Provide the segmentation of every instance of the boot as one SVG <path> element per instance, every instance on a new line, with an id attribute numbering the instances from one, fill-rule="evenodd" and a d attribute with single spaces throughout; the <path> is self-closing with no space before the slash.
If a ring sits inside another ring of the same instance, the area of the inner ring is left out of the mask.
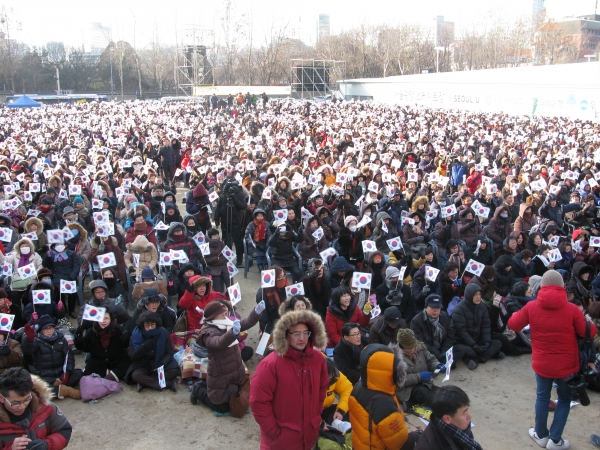
<path id="1" fill-rule="evenodd" d="M 515 350 L 515 355 L 519 355 L 530 354 L 532 353 L 532 351 L 531 347 L 525 346 L 515 346 L 516 352 Z"/>
<path id="2" fill-rule="evenodd" d="M 81 399 L 81 395 L 80 391 L 71 387 L 64 385 L 60 385 L 58 391 L 58 398 L 60 399 L 64 399 L 65 397 L 69 397 L 75 399 Z"/>

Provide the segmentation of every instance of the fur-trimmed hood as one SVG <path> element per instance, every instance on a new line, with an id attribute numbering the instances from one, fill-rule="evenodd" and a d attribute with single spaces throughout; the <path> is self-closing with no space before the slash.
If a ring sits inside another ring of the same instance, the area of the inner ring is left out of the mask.
<path id="1" fill-rule="evenodd" d="M 139 235 L 135 238 L 134 242 L 126 244 L 127 249 L 135 253 L 139 253 L 150 252 L 154 246 L 153 244 L 149 242 L 145 235 Z"/>
<path id="2" fill-rule="evenodd" d="M 292 311 L 284 314 L 276 324 L 272 335 L 273 339 L 273 346 L 277 355 L 281 357 L 287 353 L 289 346 L 286 336 L 286 332 L 293 326 L 299 323 L 303 323 L 307 325 L 312 333 L 309 339 L 308 346 L 320 349 L 324 349 L 327 343 L 327 338 L 323 322 L 319 315 L 312 311 L 308 310 L 303 310 L 299 311 Z"/>
<path id="3" fill-rule="evenodd" d="M 26 238 L 22 238 L 15 243 L 13 247 L 13 250 L 19 259 L 21 257 L 20 248 L 21 244 L 26 244 L 29 246 L 30 250 L 30 258 L 35 252 L 35 248 L 31 240 Z"/>
<path id="4" fill-rule="evenodd" d="M 54 187 L 53 184 L 54 180 L 58 182 L 58 189 L 61 189 L 62 187 L 62 180 L 59 176 L 55 175 L 52 175 L 47 181 L 47 185 L 50 186 Z"/>
<path id="5" fill-rule="evenodd" d="M 291 297 L 283 301 L 279 307 L 279 313 L 280 317 L 289 312 L 290 312 L 294 311 L 291 305 L 291 302 L 294 297 Z M 312 310 L 313 309 L 312 304 L 308 298 L 304 297 L 302 297 L 303 300 L 306 306 L 307 311 L 308 310 Z M 302 296 L 298 296 L 299 299 Z"/>
<path id="6" fill-rule="evenodd" d="M 44 229 L 44 226 L 42 221 L 36 217 L 30 217 L 25 221 L 24 228 L 26 232 L 30 232 L 31 225 L 35 224 L 37 227 L 37 234 L 43 233 Z"/>
<path id="7" fill-rule="evenodd" d="M 413 212 L 417 212 L 419 204 L 424 204 L 425 206 L 425 211 L 429 210 L 430 203 L 427 197 L 425 196 L 420 196 L 413 200 L 412 206 L 411 204 L 411 209 Z"/>
<path id="8" fill-rule="evenodd" d="M 207 286 L 204 296 L 209 295 L 212 291 L 212 279 L 199 275 L 195 275 L 197 276 L 192 276 L 189 281 L 190 281 L 193 288 L 193 292 L 196 293 L 195 292 L 200 286 L 205 285 Z"/>
<path id="9" fill-rule="evenodd" d="M 83 226 L 78 223 L 71 223 L 67 225 L 70 230 L 77 229 L 79 232 L 79 241 L 82 241 L 87 240 L 88 233 L 84 228 Z"/>
<path id="10" fill-rule="evenodd" d="M 49 405 L 53 397 L 53 394 L 48 384 L 38 376 L 32 374 L 31 376 L 33 384 L 33 393 L 32 400 L 30 404 L 31 411 L 34 413 L 38 411 L 42 406 Z M 0 423 L 11 423 L 10 418 L 3 404 L 0 404 Z"/>
<path id="11" fill-rule="evenodd" d="M 397 389 L 402 388 L 406 380 L 407 370 L 407 365 L 403 357 L 403 353 L 400 347 L 396 344 L 391 344 L 388 346 L 381 344 L 370 344 L 364 348 L 360 356 L 361 376 L 360 381 L 365 388 L 386 393 L 390 395 L 394 395 Z M 379 352 L 386 354 L 382 356 L 374 357 Z"/>
<path id="12" fill-rule="evenodd" d="M 147 206 L 142 203 L 136 202 L 132 202 L 131 207 L 127 215 L 128 218 L 132 219 L 135 214 L 137 209 L 139 208 L 141 209 L 145 219 L 146 218 L 150 215 L 150 212 Z"/>

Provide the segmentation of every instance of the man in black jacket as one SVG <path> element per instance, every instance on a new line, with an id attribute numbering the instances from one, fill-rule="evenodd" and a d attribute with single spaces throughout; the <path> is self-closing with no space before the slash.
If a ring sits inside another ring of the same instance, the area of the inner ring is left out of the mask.
<path id="1" fill-rule="evenodd" d="M 338 370 L 344 374 L 353 385 L 359 381 L 361 375 L 360 356 L 364 346 L 362 342 L 362 337 L 358 323 L 348 322 L 342 326 L 342 338 L 333 351 L 334 362 Z"/>
<path id="2" fill-rule="evenodd" d="M 161 166 L 163 170 L 164 180 L 168 183 L 172 183 L 174 176 L 175 157 L 175 153 L 168 138 L 163 139 L 163 146 L 160 147 L 159 151 L 159 155 L 161 158 Z"/>
<path id="3" fill-rule="evenodd" d="M 369 344 L 378 343 L 385 345 L 392 343 L 396 344 L 398 331 L 403 328 L 408 328 L 408 327 L 399 310 L 396 306 L 391 306 L 384 310 L 386 311 L 374 320 L 369 331 L 369 335 L 368 340 Z"/>
<path id="4" fill-rule="evenodd" d="M 231 249 L 234 243 L 237 256 L 237 267 L 242 267 L 243 256 L 244 254 L 242 237 L 245 231 L 240 226 L 243 213 L 247 207 L 247 197 L 245 191 L 234 178 L 230 177 L 224 180 L 221 187 L 221 191 L 214 213 L 215 228 L 221 225 L 223 240 Z"/>
<path id="5" fill-rule="evenodd" d="M 454 340 L 449 336 L 450 326 L 450 320 L 445 312 L 442 311 L 442 300 L 440 296 L 436 294 L 431 294 L 425 300 L 425 309 L 414 316 L 411 322 L 411 327 L 418 341 L 423 342 L 426 346 L 428 351 L 434 355 L 440 362 L 446 362 L 446 351 L 454 345 Z M 460 349 L 453 349 L 453 356 L 455 360 L 460 360 L 464 355 L 460 355 Z"/>

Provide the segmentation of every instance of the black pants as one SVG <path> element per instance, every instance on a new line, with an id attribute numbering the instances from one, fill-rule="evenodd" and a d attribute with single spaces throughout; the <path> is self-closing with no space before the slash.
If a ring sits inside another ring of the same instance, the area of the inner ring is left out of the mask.
<path id="1" fill-rule="evenodd" d="M 502 343 L 498 340 L 492 339 L 489 346 L 488 350 L 485 354 L 481 355 L 477 354 L 474 349 L 466 345 L 460 344 L 455 344 L 453 352 L 456 354 L 456 350 L 462 351 L 464 354 L 463 358 L 471 359 L 478 363 L 484 363 L 496 355 L 500 351 L 502 347 Z M 458 358 L 455 355 L 454 360 L 458 362 Z"/>
<path id="2" fill-rule="evenodd" d="M 434 394 L 440 388 L 434 385 L 430 388 L 422 383 L 420 383 L 412 388 L 410 397 L 409 402 L 410 400 L 411 405 L 417 404 L 421 406 L 431 406 Z"/>
<path id="3" fill-rule="evenodd" d="M 291 272 L 293 281 L 293 283 L 296 283 L 303 279 L 304 273 L 300 269 L 297 263 L 293 265 L 283 266 L 279 266 L 286 271 L 287 271 Z M 278 265 L 276 261 L 274 261 L 273 264 Z"/>
<path id="4" fill-rule="evenodd" d="M 235 223 L 230 224 L 223 222 L 221 225 L 223 240 L 232 250 L 235 244 L 235 252 L 237 256 L 237 261 L 239 265 L 243 260 L 243 256 L 244 252 L 242 234 L 239 227 L 239 224 Z"/>
<path id="5" fill-rule="evenodd" d="M 173 180 L 174 176 L 174 166 L 163 166 L 164 182 L 168 183 L 170 185 Z"/>
<path id="6" fill-rule="evenodd" d="M 84 371 L 84 375 L 89 375 L 94 373 L 105 378 L 107 370 L 113 371 L 116 376 L 122 381 L 125 377 L 126 373 L 131 362 L 128 359 L 113 365 L 109 368 L 107 364 L 99 364 L 95 362 L 88 362 L 85 367 Z"/>
<path id="7" fill-rule="evenodd" d="M 139 368 L 132 371 L 131 378 L 134 383 L 138 383 L 144 386 L 157 390 L 162 390 L 159 384 L 157 372 L 144 368 Z M 165 379 L 167 383 L 171 381 L 177 377 L 180 373 L 179 368 L 172 368 L 164 370 Z"/>
<path id="8" fill-rule="evenodd" d="M 8 296 L 11 302 L 12 303 L 18 306 L 20 307 L 18 308 L 23 308 L 30 302 L 30 298 L 26 295 L 24 295 L 30 291 L 28 291 L 22 290 L 24 291 L 17 290 L 19 291 L 10 291 L 8 292 Z"/>
<path id="9" fill-rule="evenodd" d="M 214 292 L 221 292 L 221 293 L 225 292 L 225 289 L 231 285 L 230 277 L 228 271 L 222 270 L 220 275 L 216 276 L 212 276 L 212 288 Z M 207 273 L 210 273 L 210 270 L 207 270 Z"/>
<path id="10" fill-rule="evenodd" d="M 193 388 L 193 395 L 195 395 L 200 402 L 214 411 L 223 414 L 229 412 L 230 408 L 228 403 L 217 404 L 213 404 L 208 397 L 206 381 L 200 379 Z"/>
<path id="11" fill-rule="evenodd" d="M 500 341 L 502 344 L 502 351 L 507 355 L 517 356 L 523 354 L 531 353 L 531 349 L 521 338 L 518 334 L 514 340 L 509 340 L 508 337 L 502 334 L 492 334 L 492 339 Z"/>

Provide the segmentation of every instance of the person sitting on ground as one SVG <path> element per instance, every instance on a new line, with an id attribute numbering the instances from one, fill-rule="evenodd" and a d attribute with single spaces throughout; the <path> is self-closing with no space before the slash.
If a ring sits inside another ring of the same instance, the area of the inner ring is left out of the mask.
<path id="1" fill-rule="evenodd" d="M 368 342 L 369 344 L 378 343 L 385 345 L 396 342 L 397 335 L 400 329 L 408 327 L 399 310 L 396 306 L 391 306 L 384 311 L 384 313 L 379 315 L 371 324 L 369 331 Z"/>
<path id="2" fill-rule="evenodd" d="M 108 309 L 112 309 L 115 313 L 118 324 L 127 327 L 126 324 L 130 317 L 126 309 L 120 304 L 117 305 L 116 300 L 108 297 L 108 288 L 106 284 L 103 280 L 95 280 L 90 283 L 90 290 L 92 297 L 87 303 L 96 307 L 103 307 Z M 79 326 L 83 327 L 83 329 L 90 328 L 94 322 L 88 320 L 84 320 L 83 315 L 84 309 L 83 306 L 80 310 L 79 316 L 77 320 Z"/>
<path id="3" fill-rule="evenodd" d="M 77 399 L 81 398 L 80 392 L 74 388 L 79 382 L 84 373 L 79 369 L 75 369 L 75 360 L 72 350 L 63 334 L 55 328 L 55 323 L 50 316 L 44 315 L 39 318 L 37 325 L 37 333 L 31 325 L 26 324 L 21 344 L 24 355 L 31 357 L 32 363 L 29 367 L 31 373 L 38 376 L 50 385 L 53 392 L 60 400 L 66 397 Z M 66 370 L 62 369 L 66 360 Z"/>
<path id="4" fill-rule="evenodd" d="M 197 344 L 207 349 L 208 355 L 207 381 L 201 380 L 195 385 L 190 398 L 191 403 L 195 405 L 199 401 L 218 413 L 224 414 L 229 412 L 229 402 L 231 394 L 230 384 L 242 383 L 246 376 L 245 369 L 237 339 L 241 332 L 252 328 L 258 321 L 265 308 L 265 303 L 261 301 L 254 309 L 246 319 L 232 321 L 229 317 L 228 307 L 219 301 L 214 301 L 205 306 L 204 325 L 197 340 Z"/>
<path id="5" fill-rule="evenodd" d="M 5 448 L 14 450 L 31 449 L 42 449 L 62 450 L 68 446 L 73 428 L 66 417 L 51 400 L 52 394 L 50 387 L 39 376 L 32 375 L 22 368 L 15 367 L 4 372 L 0 377 L 0 440 Z"/>
<path id="6" fill-rule="evenodd" d="M 167 297 L 168 294 L 166 285 L 165 280 L 158 280 L 153 270 L 149 267 L 145 267 L 141 272 L 141 280 L 134 285 L 132 295 L 132 301 L 139 301 L 143 296 L 145 291 L 149 289 L 153 289 L 159 292 L 163 296 Z"/>
<path id="7" fill-rule="evenodd" d="M 454 340 L 450 335 L 450 320 L 445 311 L 441 311 L 443 302 L 440 296 L 436 294 L 430 294 L 425 301 L 425 309 L 415 316 L 411 322 L 410 326 L 415 334 L 416 339 L 424 344 L 429 352 L 435 356 L 438 361 L 442 362 L 446 362 L 446 351 L 454 345 Z M 463 359 L 458 350 L 453 350 L 454 359 L 457 360 Z"/>
<path id="8" fill-rule="evenodd" d="M 209 303 L 215 300 L 221 299 L 225 299 L 224 295 L 219 292 L 212 291 L 212 279 L 197 275 L 190 278 L 191 290 L 187 290 L 181 298 L 179 302 L 179 307 L 185 309 L 187 318 L 187 332 L 193 332 L 201 328 L 203 322 L 204 310 Z"/>
<path id="9" fill-rule="evenodd" d="M 465 289 L 465 296 L 455 308 L 452 314 L 451 331 L 454 335 L 456 340 L 454 347 L 454 352 L 460 351 L 464 355 L 466 366 L 473 371 L 479 363 L 484 363 L 492 357 L 504 357 L 501 351 L 502 343 L 491 338 L 491 324 L 487 306 L 482 301 L 482 288 L 474 283 L 469 283 Z"/>
<path id="10" fill-rule="evenodd" d="M 67 248 L 65 244 L 55 243 L 50 251 L 48 251 L 43 261 L 43 266 L 51 271 L 53 275 L 53 283 L 57 290 L 60 289 L 60 280 L 66 280 L 73 281 L 77 280 L 81 266 L 79 257 L 75 252 Z M 77 293 L 66 294 L 67 300 L 66 299 L 68 313 L 71 318 L 76 318 L 75 307 L 77 299 Z"/>
<path id="11" fill-rule="evenodd" d="M 321 417 L 325 425 L 330 424 L 335 420 L 348 421 L 348 401 L 353 389 L 353 385 L 343 373 L 338 370 L 334 362 L 330 359 L 326 357 L 326 362 L 329 375 L 329 385 L 327 391 L 327 395 L 324 402 Z M 339 400 L 335 403 L 336 396 Z"/>
<path id="12" fill-rule="evenodd" d="M 113 310 L 107 309 L 101 322 L 94 322 L 93 326 L 85 331 L 81 327 L 77 328 L 75 335 L 74 344 L 77 349 L 89 354 L 84 371 L 84 375 L 97 374 L 104 378 L 118 382 L 123 379 L 131 363 L 127 350 L 129 346 L 129 333 L 116 323 L 116 315 Z"/>
<path id="13" fill-rule="evenodd" d="M 18 269 L 31 264 L 33 265 L 36 272 L 42 268 L 42 258 L 35 251 L 34 245 L 31 240 L 24 238 L 16 242 L 12 251 L 5 256 L 0 252 L 0 263 L 5 264 L 9 264 L 12 268 L 7 284 L 10 288 L 10 298 L 11 302 L 20 307 L 21 303 L 26 304 L 27 287 L 36 282 L 33 277 L 21 278 L 20 274 Z"/>
<path id="14" fill-rule="evenodd" d="M 121 304 L 127 309 L 129 305 L 129 295 L 127 290 L 118 277 L 118 275 L 115 269 L 111 267 L 101 269 L 101 277 L 104 281 L 108 288 L 107 297 L 115 299 L 116 304 Z"/>
<path id="15" fill-rule="evenodd" d="M 159 293 L 156 289 L 151 288 L 145 290 L 140 300 L 138 301 L 137 306 L 129 323 L 129 327 L 128 331 L 132 332 L 139 317 L 143 312 L 148 311 L 158 314 L 161 318 L 162 327 L 172 334 L 176 319 L 176 314 L 171 308 L 167 306 L 167 301 L 165 296 Z"/>
<path id="16" fill-rule="evenodd" d="M 144 270 L 147 267 L 155 273 L 157 273 L 158 253 L 156 246 L 153 243 L 149 242 L 145 235 L 138 235 L 133 242 L 126 244 L 127 251 L 124 256 L 125 264 L 130 274 L 137 278 Z M 134 259 L 134 255 L 139 255 L 137 262 Z"/>
<path id="17" fill-rule="evenodd" d="M 430 421 L 414 450 L 443 450 L 447 449 L 466 450 L 482 450 L 482 446 L 475 441 L 471 429 L 471 414 L 469 410 L 470 402 L 469 398 L 465 392 L 457 386 L 447 385 L 438 389 L 432 398 Z"/>
<path id="18" fill-rule="evenodd" d="M 248 337 L 248 331 L 241 331 L 237 338 L 242 360 L 245 362 L 252 358 L 254 354 L 254 349 L 245 342 Z M 238 320 L 242 321 L 241 315 L 236 311 L 234 309 L 230 301 L 221 299 L 216 300 L 224 305 L 228 308 L 228 318 L 232 321 Z"/>
<path id="19" fill-rule="evenodd" d="M 365 345 L 363 342 L 359 323 L 349 322 L 342 327 L 342 338 L 333 351 L 333 356 L 336 367 L 348 378 L 353 385 L 359 381 L 361 375 L 360 364 L 360 355 Z"/>
<path id="20" fill-rule="evenodd" d="M 402 402 L 407 404 L 407 409 L 416 404 L 423 406 L 430 406 L 432 402 L 432 398 L 438 387 L 434 385 L 432 380 L 435 370 L 445 371 L 445 366 L 439 362 L 435 356 L 428 351 L 425 345 L 417 340 L 413 331 L 409 329 L 404 329 L 399 331 L 397 341 L 400 345 L 403 351 L 403 357 L 404 361 L 407 365 L 407 376 L 403 387 L 397 391 L 396 396 Z"/>
<path id="21" fill-rule="evenodd" d="M 396 307 L 400 312 L 404 321 L 410 322 L 414 314 L 414 303 L 410 287 L 402 282 L 399 278 L 401 273 L 399 269 L 393 266 L 387 266 L 385 273 L 385 282 L 377 286 L 375 291 L 377 302 L 383 313 L 388 308 L 392 306 Z M 410 269 L 405 270 L 410 272 Z"/>
<path id="22" fill-rule="evenodd" d="M 146 387 L 162 391 L 157 373 L 158 367 L 163 367 L 166 387 L 174 392 L 177 392 L 176 378 L 180 373 L 178 362 L 173 358 L 174 352 L 169 334 L 162 326 L 160 316 L 156 313 L 147 311 L 139 316 L 136 326 L 131 335 L 129 354 L 132 362 L 127 371 L 125 378 L 127 383 L 132 384 L 137 383 L 137 393 Z"/>
<path id="23" fill-rule="evenodd" d="M 369 315 L 367 315 L 358 307 L 356 299 L 349 288 L 344 286 L 340 286 L 332 291 L 331 300 L 327 311 L 325 324 L 327 329 L 328 341 L 327 348 L 334 348 L 340 341 L 342 337 L 341 332 L 344 324 L 350 322 L 355 322 L 360 324 L 360 326 L 366 327 L 369 323 L 370 319 Z M 365 305 L 370 307 L 370 303 L 367 302 Z"/>
<path id="24" fill-rule="evenodd" d="M 19 340 L 13 339 L 11 333 L 8 331 L 0 331 L 0 374 L 4 373 L 8 369 L 12 367 L 23 367 L 23 354 Z"/>

